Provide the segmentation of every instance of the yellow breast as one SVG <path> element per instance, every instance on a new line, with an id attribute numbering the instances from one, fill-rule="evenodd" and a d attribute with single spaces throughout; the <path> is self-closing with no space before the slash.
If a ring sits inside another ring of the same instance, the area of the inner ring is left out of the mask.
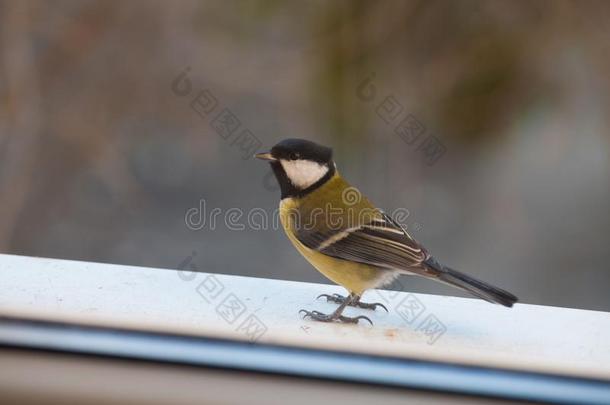
<path id="1" fill-rule="evenodd" d="M 289 239 L 299 252 L 320 272 L 333 282 L 342 286 L 351 292 L 360 295 L 367 289 L 376 287 L 383 279 L 386 275 L 385 272 L 369 265 L 357 263 L 328 256 L 309 248 L 304 245 L 296 238 L 294 230 L 295 226 L 294 221 L 294 215 L 289 214 L 295 210 L 298 210 L 301 202 L 298 199 L 286 198 L 280 202 L 280 219 L 283 227 Z"/>

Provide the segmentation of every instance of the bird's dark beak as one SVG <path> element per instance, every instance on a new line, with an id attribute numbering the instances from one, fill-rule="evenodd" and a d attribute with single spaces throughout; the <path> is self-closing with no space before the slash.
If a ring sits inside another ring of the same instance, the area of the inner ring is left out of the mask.
<path id="1" fill-rule="evenodd" d="M 267 152 L 263 153 L 260 153 L 253 155 L 257 158 L 263 160 L 272 161 L 276 161 L 277 159 L 272 156 L 271 153 Z"/>

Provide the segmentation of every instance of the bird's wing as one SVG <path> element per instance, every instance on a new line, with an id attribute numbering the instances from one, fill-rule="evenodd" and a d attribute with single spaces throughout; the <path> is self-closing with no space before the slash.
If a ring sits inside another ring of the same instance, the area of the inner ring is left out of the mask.
<path id="1" fill-rule="evenodd" d="M 331 231 L 322 232 L 315 230 L 298 230 L 295 234 L 301 243 L 310 248 L 332 257 L 367 264 L 383 268 L 406 271 L 427 276 L 433 276 L 432 271 L 425 266 L 424 262 L 429 256 L 426 250 L 415 240 L 398 224 L 385 214 L 365 224 L 349 228 Z"/>

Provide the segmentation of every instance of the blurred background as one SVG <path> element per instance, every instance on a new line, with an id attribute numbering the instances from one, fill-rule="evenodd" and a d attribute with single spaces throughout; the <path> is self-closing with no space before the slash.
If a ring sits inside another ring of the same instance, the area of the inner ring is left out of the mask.
<path id="1" fill-rule="evenodd" d="M 337 164 L 344 175 L 388 213 L 400 208 L 404 225 L 442 261 L 512 291 L 527 303 L 610 311 L 610 120 L 610 1 L 396 1 L 224 2 L 184 1 L 14 1 L 0 1 L 0 252 L 16 254 L 169 268 L 188 267 L 203 271 L 314 282 L 327 282 L 299 256 L 276 226 L 249 227 L 245 216 L 234 220 L 245 225 L 243 231 L 224 222 L 228 209 L 274 214 L 280 196 L 266 164 L 245 157 L 286 137 L 308 138 L 334 147 Z M 404 279 L 391 287 L 411 291 L 459 295 L 459 291 L 423 280 Z M 215 225 L 203 220 L 215 209 L 220 212 Z M 199 223 L 187 215 L 195 210 L 201 216 Z"/>

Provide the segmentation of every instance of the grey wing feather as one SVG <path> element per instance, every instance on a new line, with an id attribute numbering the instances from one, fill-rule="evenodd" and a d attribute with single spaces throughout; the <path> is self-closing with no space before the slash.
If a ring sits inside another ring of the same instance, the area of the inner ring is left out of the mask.
<path id="1" fill-rule="evenodd" d="M 518 300 L 516 296 L 504 290 L 498 288 L 440 264 L 416 241 L 398 224 L 389 217 L 383 213 L 383 218 L 357 227 L 322 233 L 318 231 L 297 231 L 297 238 L 306 246 L 323 254 L 340 259 L 362 263 L 382 268 L 396 270 L 411 273 L 430 278 L 458 287 L 482 299 L 510 307 Z"/>
<path id="2" fill-rule="evenodd" d="M 371 265 L 383 268 L 408 271 L 424 275 L 431 276 L 429 269 L 422 265 L 428 256 L 426 250 L 416 241 L 408 235 L 404 229 L 384 213 L 383 218 L 357 227 L 322 233 L 315 231 L 297 231 L 297 238 L 306 246 L 326 255 L 337 258 Z"/>

